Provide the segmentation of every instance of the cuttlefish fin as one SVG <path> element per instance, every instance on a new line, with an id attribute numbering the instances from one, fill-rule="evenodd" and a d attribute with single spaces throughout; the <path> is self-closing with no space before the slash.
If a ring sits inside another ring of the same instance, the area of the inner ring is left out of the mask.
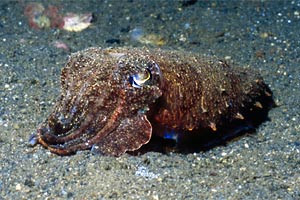
<path id="1" fill-rule="evenodd" d="M 126 118 L 122 120 L 120 124 L 115 130 L 111 132 L 99 142 L 93 145 L 92 152 L 101 154 L 106 155 L 118 156 L 128 151 L 133 151 L 139 149 L 143 145 L 149 142 L 152 134 L 152 127 L 146 116 L 142 114 L 138 114 L 137 116 L 130 118 Z"/>

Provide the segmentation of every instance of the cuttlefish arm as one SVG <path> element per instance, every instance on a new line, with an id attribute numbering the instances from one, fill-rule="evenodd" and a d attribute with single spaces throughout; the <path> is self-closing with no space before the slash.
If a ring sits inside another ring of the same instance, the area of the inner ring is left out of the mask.
<path id="1" fill-rule="evenodd" d="M 149 142 L 152 134 L 152 127 L 150 123 L 145 115 L 140 114 L 131 118 L 127 118 L 121 121 L 120 125 L 112 132 L 105 137 L 100 140 L 92 147 L 92 151 L 95 152 L 106 155 L 110 155 L 119 156 L 128 151 L 133 151 L 139 149 L 143 145 Z M 96 141 L 99 139 L 95 136 L 94 140 Z"/>
<path id="2" fill-rule="evenodd" d="M 58 137 L 46 132 L 42 133 L 42 127 L 35 136 L 31 138 L 31 142 L 33 142 L 41 144 L 48 149 L 53 153 L 60 155 L 69 155 L 74 153 L 80 150 L 92 149 L 93 152 L 105 155 L 119 156 L 127 151 L 133 151 L 140 148 L 144 144 L 148 143 L 151 137 L 152 133 L 152 127 L 145 114 L 139 113 L 135 116 L 128 118 L 123 119 L 119 122 L 119 118 L 125 110 L 122 110 L 124 101 L 121 101 L 109 119 L 104 127 L 93 137 L 82 143 L 73 142 L 77 139 L 73 136 L 77 135 L 82 134 L 81 129 L 78 130 L 71 134 L 64 137 Z M 86 124 L 90 124 L 89 121 L 93 120 L 92 118 L 85 122 Z M 71 139 L 72 143 L 68 143 Z M 61 142 L 61 145 L 57 144 Z"/>

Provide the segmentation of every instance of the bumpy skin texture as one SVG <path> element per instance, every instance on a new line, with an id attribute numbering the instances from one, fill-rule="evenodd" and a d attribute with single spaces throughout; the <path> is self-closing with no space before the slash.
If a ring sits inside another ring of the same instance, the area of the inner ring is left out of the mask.
<path id="1" fill-rule="evenodd" d="M 234 128 L 234 124 L 239 121 L 251 123 L 251 116 L 254 111 L 258 114 L 268 111 L 273 101 L 271 91 L 258 74 L 248 69 L 234 68 L 221 61 L 214 58 L 205 58 L 196 54 L 156 49 L 136 48 L 114 48 L 108 49 L 90 48 L 71 55 L 61 74 L 62 93 L 50 116 L 38 127 L 37 134 L 32 137 L 30 143 L 39 143 L 53 152 L 60 155 L 67 155 L 75 153 L 79 150 L 91 149 L 102 154 L 118 156 L 127 151 L 133 151 L 138 149 L 149 141 L 153 132 L 164 137 L 165 131 L 187 135 L 190 132 L 200 134 L 206 130 L 213 132 L 226 129 L 227 127 Z"/>

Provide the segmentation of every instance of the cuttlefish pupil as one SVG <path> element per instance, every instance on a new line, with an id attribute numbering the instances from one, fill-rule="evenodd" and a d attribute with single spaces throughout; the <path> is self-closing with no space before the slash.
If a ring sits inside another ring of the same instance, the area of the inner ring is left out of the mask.
<path id="1" fill-rule="evenodd" d="M 147 69 L 142 72 L 140 72 L 131 76 L 130 76 L 129 80 L 132 86 L 136 88 L 141 88 L 147 81 L 151 79 L 151 73 L 149 69 Z"/>

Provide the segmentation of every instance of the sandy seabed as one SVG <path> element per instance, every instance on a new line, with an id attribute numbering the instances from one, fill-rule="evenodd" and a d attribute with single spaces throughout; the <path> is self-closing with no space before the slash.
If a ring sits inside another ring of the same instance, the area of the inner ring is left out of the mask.
<path id="1" fill-rule="evenodd" d="M 1 1 L 0 6 L 0 138 L 0 199 L 192 199 L 300 199 L 300 83 L 300 42 L 299 38 L 300 22 L 300 1 L 231 1 L 227 3 L 216 1 L 77 1 L 42 1 L 44 6 L 50 5 L 57 6 L 62 13 L 93 13 L 92 25 L 81 32 L 70 32 L 56 28 L 35 29 L 29 26 L 24 10 L 27 1 Z M 52 154 L 41 146 L 29 147 L 27 141 L 38 125 L 48 115 L 60 92 L 60 70 L 64 65 L 69 54 L 92 46 L 104 47 L 115 46 L 146 46 L 163 45 L 162 48 L 187 50 L 216 56 L 242 66 L 248 66 L 259 70 L 273 92 L 278 106 L 270 111 L 269 116 L 270 120 L 262 124 L 254 134 L 246 135 L 225 145 L 213 148 L 208 151 L 191 154 L 170 153 L 166 154 L 151 152 L 138 156 L 124 155 L 118 158 L 95 155 L 88 151 L 80 152 L 73 156 L 63 157 Z M 63 42 L 69 49 L 58 48 L 57 42 Z M 140 40 L 135 34 L 142 34 L 146 39 Z"/>

